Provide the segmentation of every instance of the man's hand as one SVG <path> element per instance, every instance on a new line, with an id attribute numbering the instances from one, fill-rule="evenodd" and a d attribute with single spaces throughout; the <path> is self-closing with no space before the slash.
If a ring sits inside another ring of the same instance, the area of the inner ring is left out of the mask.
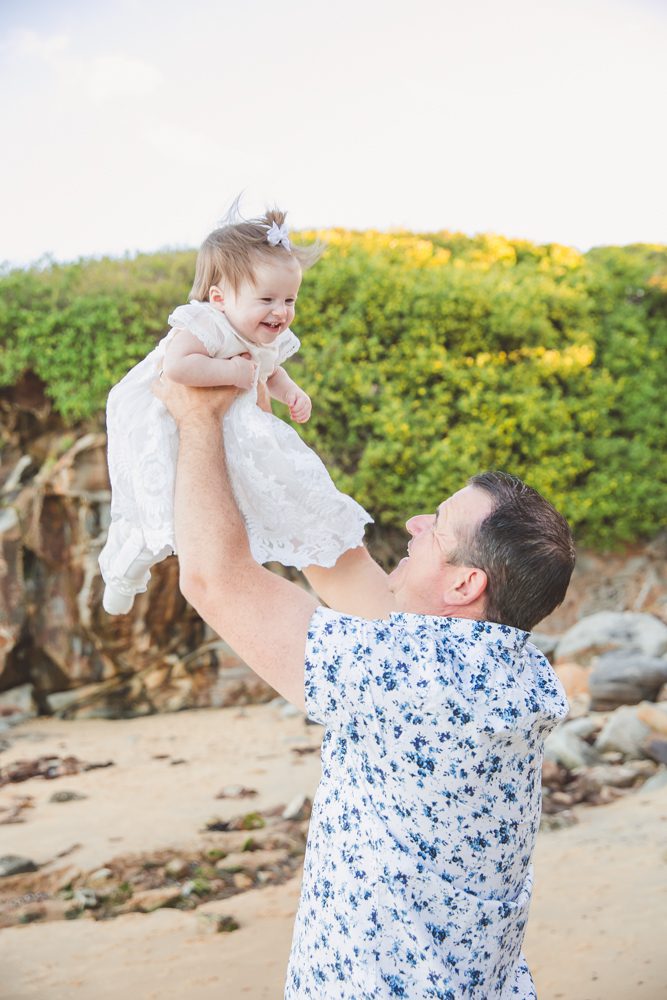
<path id="1" fill-rule="evenodd" d="M 238 394 L 237 386 L 225 386 L 198 388 L 182 385 L 171 380 L 162 374 L 153 383 L 151 387 L 154 395 L 163 402 L 178 425 L 191 418 L 210 419 L 212 415 L 220 419 L 231 406 Z"/>
<path id="2" fill-rule="evenodd" d="M 299 423 L 303 423 L 307 422 L 311 415 L 312 405 L 310 398 L 301 388 L 296 387 L 296 390 L 288 394 L 285 398 L 285 403 L 289 408 L 291 419 Z"/>

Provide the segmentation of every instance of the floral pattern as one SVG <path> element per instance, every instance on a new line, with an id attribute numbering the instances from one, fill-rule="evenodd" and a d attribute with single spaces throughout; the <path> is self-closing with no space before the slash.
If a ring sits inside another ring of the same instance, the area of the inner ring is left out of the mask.
<path id="1" fill-rule="evenodd" d="M 568 712 L 563 688 L 545 658 L 519 629 L 483 621 L 396 613 L 385 620 L 367 621 L 319 608 L 310 623 L 305 660 L 306 707 L 310 716 L 326 726 L 322 749 L 322 778 L 314 803 L 285 997 L 351 1000 L 397 998 L 445 1000 L 534 999 L 533 981 L 521 952 L 532 888 L 531 858 L 540 818 L 542 753 L 545 736 Z"/>

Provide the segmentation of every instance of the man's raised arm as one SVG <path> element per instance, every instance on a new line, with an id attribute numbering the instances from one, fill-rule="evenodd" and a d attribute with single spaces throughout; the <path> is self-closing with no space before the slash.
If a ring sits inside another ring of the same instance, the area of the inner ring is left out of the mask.
<path id="1" fill-rule="evenodd" d="M 245 526 L 233 496 L 226 467 L 221 426 L 222 417 L 235 398 L 235 389 L 190 388 L 164 380 L 155 384 L 154 391 L 170 411 L 178 426 L 180 439 L 175 492 L 175 533 L 180 566 L 180 585 L 182 593 L 202 617 L 254 671 L 294 705 L 304 708 L 304 657 L 308 625 L 318 603 L 302 589 L 256 564 L 250 552 Z"/>

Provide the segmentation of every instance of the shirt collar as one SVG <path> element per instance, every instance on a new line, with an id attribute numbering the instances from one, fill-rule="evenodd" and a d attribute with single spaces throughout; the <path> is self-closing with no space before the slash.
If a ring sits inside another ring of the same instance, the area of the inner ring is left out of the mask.
<path id="1" fill-rule="evenodd" d="M 482 641 L 486 643 L 500 645 L 511 649 L 518 653 L 522 651 L 530 636 L 529 632 L 510 626 L 484 620 L 469 619 L 450 616 L 442 616 L 424 615 L 405 612 L 391 614 L 390 618 L 403 619 L 405 623 L 414 627 L 425 626 L 431 629 L 438 629 L 442 631 L 443 637 L 464 638 L 473 641 Z"/>

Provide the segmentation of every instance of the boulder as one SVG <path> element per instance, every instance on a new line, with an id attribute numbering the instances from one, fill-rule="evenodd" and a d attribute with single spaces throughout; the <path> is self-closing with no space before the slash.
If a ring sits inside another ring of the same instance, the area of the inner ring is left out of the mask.
<path id="1" fill-rule="evenodd" d="M 652 704 L 644 702 L 640 704 L 637 710 L 637 717 L 655 733 L 665 736 L 667 736 L 667 703 Z"/>
<path id="2" fill-rule="evenodd" d="M 590 674 L 589 683 L 593 709 L 601 711 L 613 709 L 621 705 L 634 705 L 646 699 L 651 701 L 656 698 L 663 684 L 667 682 L 667 658 L 649 656 L 629 649 L 622 648 L 606 652 L 599 656 Z"/>
<path id="3" fill-rule="evenodd" d="M 642 613 L 602 611 L 582 619 L 562 636 L 554 654 L 556 663 L 573 659 L 583 665 L 590 663 L 594 657 L 611 650 L 621 648 L 639 652 L 649 657 L 659 657 L 667 653 L 667 625 L 652 615 Z"/>
<path id="4" fill-rule="evenodd" d="M 562 724 L 549 734 L 545 742 L 544 753 L 545 760 L 560 764 L 569 770 L 574 770 L 581 767 L 589 766 L 597 762 L 598 756 L 594 749 L 589 746 L 572 728 Z"/>
<path id="5" fill-rule="evenodd" d="M 9 691 L 0 694 L 0 717 L 13 724 L 35 717 L 37 713 L 34 697 L 34 688 L 32 684 L 25 684 L 13 688 Z"/>
<path id="6" fill-rule="evenodd" d="M 589 697 L 589 679 L 590 673 L 588 669 L 576 663 L 570 662 L 565 662 L 557 665 L 554 669 L 570 701 L 581 696 Z"/>
<path id="7" fill-rule="evenodd" d="M 667 768 L 658 771 L 646 781 L 642 788 L 642 793 L 651 793 L 667 787 Z"/>
<path id="8" fill-rule="evenodd" d="M 651 731 L 638 717 L 636 707 L 624 706 L 617 709 L 609 718 L 596 739 L 595 748 L 600 753 L 611 751 L 617 751 L 623 754 L 626 759 L 640 759 L 646 756 L 644 749 L 644 745 Z"/>

